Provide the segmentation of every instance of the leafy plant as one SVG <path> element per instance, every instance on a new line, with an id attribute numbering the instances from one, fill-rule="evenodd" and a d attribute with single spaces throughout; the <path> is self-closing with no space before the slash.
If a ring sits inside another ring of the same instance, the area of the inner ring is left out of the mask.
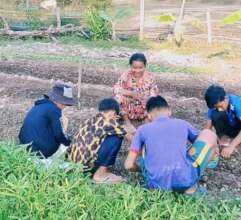
<path id="1" fill-rule="evenodd" d="M 176 20 L 176 18 L 171 14 L 163 14 L 159 16 L 156 16 L 155 19 L 160 22 L 175 22 Z"/>
<path id="2" fill-rule="evenodd" d="M 241 10 L 237 10 L 239 11 L 236 11 L 226 17 L 219 22 L 218 25 L 220 27 L 225 27 L 226 25 L 230 25 L 234 24 L 239 21 L 241 20 Z"/>
<path id="3" fill-rule="evenodd" d="M 131 8 L 127 7 L 125 8 L 119 8 L 115 14 L 113 15 L 112 16 L 110 12 L 108 13 L 107 11 L 103 11 L 103 9 L 100 13 L 100 16 L 106 21 L 110 23 L 112 28 L 112 40 L 116 40 L 117 39 L 116 34 L 116 26 L 118 22 L 127 17 L 131 15 L 132 11 Z"/>
<path id="4" fill-rule="evenodd" d="M 180 21 L 174 16 L 171 14 L 163 14 L 159 16 L 156 16 L 155 18 L 156 20 L 163 23 L 171 23 L 173 27 L 173 30 L 175 41 L 176 42 L 178 46 L 180 46 L 183 40 L 184 32 L 186 28 L 186 27 L 191 26 L 203 31 L 205 30 L 205 27 L 202 21 L 199 19 L 193 16 L 184 16 L 182 20 Z"/>
<path id="5" fill-rule="evenodd" d="M 87 25 L 88 30 L 89 29 L 91 37 L 94 40 L 100 39 L 101 40 L 105 40 L 110 39 L 111 35 L 111 27 L 110 23 L 101 16 L 101 12 L 97 9 L 93 8 L 91 8 L 86 11 L 85 17 Z"/>
<path id="6" fill-rule="evenodd" d="M 240 219 L 241 215 L 240 211 L 241 207 L 240 198 L 221 200 L 222 199 L 189 197 L 180 195 L 174 195 L 168 192 L 143 190 L 140 186 L 135 186 L 128 184 L 121 184 L 113 186 L 96 186 L 90 183 L 89 178 L 83 175 L 80 171 L 81 167 L 78 164 L 74 165 L 72 170 L 67 170 L 59 169 L 58 164 L 46 170 L 37 163 L 37 158 L 26 153 L 22 146 L 17 146 L 11 142 L 0 142 L 0 219 L 48 219 L 52 220 L 57 219 L 93 219 L 104 220 L 113 219 L 117 220 L 130 219 L 188 219 L 193 220 L 198 219 L 233 220 Z"/>

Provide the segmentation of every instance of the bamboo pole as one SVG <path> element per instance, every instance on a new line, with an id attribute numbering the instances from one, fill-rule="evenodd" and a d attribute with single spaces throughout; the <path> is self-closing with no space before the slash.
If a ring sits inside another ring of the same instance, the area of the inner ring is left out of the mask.
<path id="1" fill-rule="evenodd" d="M 80 109 L 81 106 L 80 105 L 81 91 L 81 86 L 82 76 L 83 70 L 82 66 L 79 66 L 78 75 L 78 85 L 77 86 L 78 92 L 77 96 L 78 100 L 78 108 Z"/>
<path id="2" fill-rule="evenodd" d="M 144 0 L 140 0 L 140 34 L 139 39 L 141 42 L 144 38 L 144 17 L 145 7 Z"/>
<path id="3" fill-rule="evenodd" d="M 212 29 L 211 20 L 211 16 L 210 11 L 207 11 L 206 14 L 207 28 L 208 42 L 210 45 L 212 42 Z"/>

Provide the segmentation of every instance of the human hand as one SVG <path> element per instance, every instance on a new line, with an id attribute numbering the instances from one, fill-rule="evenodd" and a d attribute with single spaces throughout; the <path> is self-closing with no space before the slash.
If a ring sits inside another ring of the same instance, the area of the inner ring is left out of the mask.
<path id="1" fill-rule="evenodd" d="M 235 147 L 231 146 L 227 146 L 229 147 L 226 147 L 222 150 L 221 155 L 223 157 L 226 159 L 230 158 L 231 154 L 235 151 Z"/>
<path id="2" fill-rule="evenodd" d="M 133 134 L 129 133 L 128 132 L 125 136 L 126 140 L 130 143 L 131 143 L 133 138 Z"/>

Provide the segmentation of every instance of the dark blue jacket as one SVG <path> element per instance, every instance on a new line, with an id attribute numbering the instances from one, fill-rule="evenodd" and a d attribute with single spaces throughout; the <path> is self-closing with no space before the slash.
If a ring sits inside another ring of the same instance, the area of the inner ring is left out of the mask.
<path id="1" fill-rule="evenodd" d="M 46 98 L 35 102 L 35 106 L 29 111 L 24 120 L 23 125 L 20 131 L 19 138 L 21 144 L 31 144 L 31 150 L 39 155 L 43 154 L 46 158 L 52 155 L 57 151 L 60 144 L 63 144 L 67 146 L 70 144 L 70 140 L 66 138 L 63 132 L 62 127 L 60 120 L 62 112 L 52 101 Z"/>

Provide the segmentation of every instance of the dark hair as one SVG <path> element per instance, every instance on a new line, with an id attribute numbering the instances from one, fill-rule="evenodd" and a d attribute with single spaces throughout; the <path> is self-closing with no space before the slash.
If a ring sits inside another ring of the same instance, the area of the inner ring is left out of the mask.
<path id="1" fill-rule="evenodd" d="M 167 102 L 163 97 L 159 96 L 155 96 L 155 97 L 148 98 L 150 99 L 148 100 L 146 105 L 146 109 L 148 113 L 152 111 L 154 109 L 169 108 L 169 106 Z"/>
<path id="2" fill-rule="evenodd" d="M 106 98 L 102 100 L 101 100 L 99 104 L 98 108 L 100 112 L 109 111 L 113 110 L 114 112 L 115 110 L 116 114 L 119 114 L 120 110 L 120 107 L 118 102 L 113 98 Z"/>
<path id="3" fill-rule="evenodd" d="M 142 53 L 136 53 L 134 54 L 130 57 L 129 64 L 132 65 L 134 61 L 138 61 L 143 62 L 143 63 L 146 67 L 147 61 L 147 60 L 144 54 Z"/>
<path id="4" fill-rule="evenodd" d="M 223 101 L 225 99 L 226 93 L 223 87 L 216 85 L 212 85 L 206 90 L 205 95 L 205 100 L 208 107 L 209 108 L 211 109 L 214 108 L 217 103 Z"/>

